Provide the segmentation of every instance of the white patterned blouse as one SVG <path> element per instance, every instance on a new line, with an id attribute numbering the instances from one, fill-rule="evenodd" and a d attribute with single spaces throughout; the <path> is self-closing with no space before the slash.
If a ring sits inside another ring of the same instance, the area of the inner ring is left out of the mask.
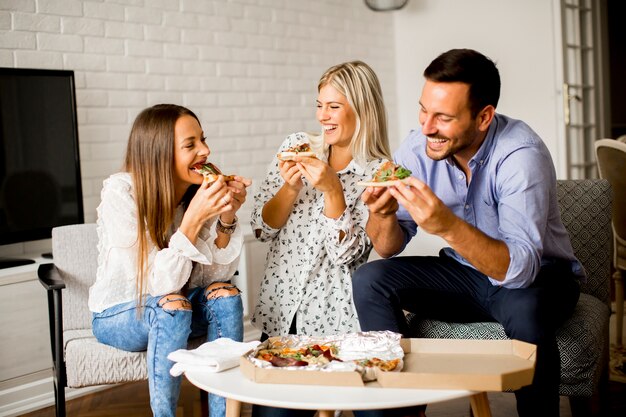
<path id="1" fill-rule="evenodd" d="M 253 231 L 259 233 L 258 240 L 270 242 L 258 303 L 252 317 L 252 324 L 270 336 L 287 334 L 295 314 L 297 334 L 328 335 L 359 331 L 360 327 L 352 299 L 351 274 L 366 261 L 373 246 L 365 231 L 368 214 L 367 206 L 359 199 L 365 188 L 356 184 L 360 181 L 369 180 L 383 160 L 379 159 L 368 162 L 366 166 L 360 166 L 354 159 L 338 175 L 343 187 L 347 209 L 338 219 L 327 218 L 323 213 L 324 205 L 323 194 L 315 189 L 305 180 L 286 224 L 280 229 L 272 229 L 262 219 L 262 207 L 275 195 L 284 183 L 278 167 L 278 159 L 274 157 L 265 179 L 260 185 L 255 195 L 251 222 Z M 309 141 L 309 135 L 301 132 L 288 136 L 281 146 L 278 152 L 300 143 Z M 346 234 L 340 242 L 340 231 Z M 328 155 L 321 158 L 327 160 Z"/>

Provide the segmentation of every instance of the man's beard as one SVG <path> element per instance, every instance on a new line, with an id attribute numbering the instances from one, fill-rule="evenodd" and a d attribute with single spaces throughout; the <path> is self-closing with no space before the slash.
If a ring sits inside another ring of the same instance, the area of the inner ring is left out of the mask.
<path id="1" fill-rule="evenodd" d="M 455 140 L 452 140 L 448 137 L 440 135 L 434 136 L 427 136 L 427 138 L 448 140 L 447 141 L 446 145 L 449 146 L 441 151 L 434 151 L 438 153 L 434 154 L 433 153 L 427 143 L 426 150 L 427 156 L 436 161 L 438 161 L 453 157 L 457 154 L 473 146 L 480 134 L 477 130 L 467 129 L 460 135 L 455 137 Z"/>
<path id="2" fill-rule="evenodd" d="M 426 153 L 428 157 L 436 161 L 444 160 L 455 152 L 450 148 L 446 149 L 443 154 L 438 152 L 435 155 L 427 143 L 426 149 Z M 450 143 L 450 138 L 443 136 L 439 135 L 437 136 L 427 136 L 427 139 L 437 139 L 435 140 L 443 139 Z"/>

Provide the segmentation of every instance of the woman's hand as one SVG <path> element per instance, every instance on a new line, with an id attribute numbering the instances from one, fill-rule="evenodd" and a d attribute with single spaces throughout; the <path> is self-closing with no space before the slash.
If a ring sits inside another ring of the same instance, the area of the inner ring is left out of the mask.
<path id="1" fill-rule="evenodd" d="M 324 215 L 335 219 L 339 218 L 346 208 L 345 198 L 342 184 L 335 170 L 328 164 L 316 158 L 308 157 L 295 157 L 296 164 L 302 174 L 310 183 L 314 188 L 322 192 L 324 197 Z"/>
<path id="2" fill-rule="evenodd" d="M 205 223 L 216 216 L 232 211 L 234 207 L 233 198 L 233 193 L 224 181 L 221 175 L 218 180 L 210 183 L 205 179 L 192 199 L 183 217 L 181 224 L 180 229 L 194 245 L 198 234 Z"/>
<path id="3" fill-rule="evenodd" d="M 300 157 L 296 156 L 294 160 L 300 172 L 309 182 L 314 188 L 324 193 L 331 192 L 339 192 L 343 193 L 343 187 L 335 170 L 326 163 L 317 158 L 311 157 Z"/>
<path id="4" fill-rule="evenodd" d="M 293 191 L 297 193 L 301 190 L 303 186 L 302 175 L 296 163 L 292 161 L 282 161 L 280 159 L 278 163 L 281 176 L 285 182 L 284 186 Z"/>
<path id="5" fill-rule="evenodd" d="M 247 189 L 251 184 L 251 180 L 240 176 L 235 176 L 234 180 L 227 183 L 228 188 L 231 193 L 230 198 L 225 197 L 225 199 L 232 209 L 220 214 L 221 223 L 230 224 L 234 222 L 236 212 L 239 210 L 244 203 L 247 195 Z"/>

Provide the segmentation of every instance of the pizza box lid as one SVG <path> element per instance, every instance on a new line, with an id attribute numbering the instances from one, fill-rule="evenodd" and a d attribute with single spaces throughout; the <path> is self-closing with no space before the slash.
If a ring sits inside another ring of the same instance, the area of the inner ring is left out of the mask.
<path id="1" fill-rule="evenodd" d="M 502 391 L 515 390 L 532 383 L 536 359 L 536 346 L 519 340 L 479 340 L 457 339 L 402 339 L 401 344 L 405 352 L 404 367 L 401 372 L 379 372 L 377 375 L 380 386 L 398 388 L 451 389 L 463 389 L 479 391 Z"/>
<path id="2" fill-rule="evenodd" d="M 277 368 L 261 368 L 254 365 L 248 358 L 249 352 L 240 357 L 240 370 L 243 375 L 254 382 L 261 383 L 287 384 L 308 385 L 352 386 L 365 386 L 361 376 L 358 372 L 337 372 L 294 370 L 288 370 Z"/>

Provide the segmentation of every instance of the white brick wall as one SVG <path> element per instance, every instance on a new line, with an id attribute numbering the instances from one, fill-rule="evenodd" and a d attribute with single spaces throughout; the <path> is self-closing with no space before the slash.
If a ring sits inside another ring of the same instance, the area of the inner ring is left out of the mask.
<path id="1" fill-rule="evenodd" d="M 396 130 L 393 17 L 389 14 L 372 12 L 359 0 L 0 0 L 0 66 L 75 70 L 76 78 L 80 148 L 86 221 L 94 221 L 102 180 L 120 168 L 131 123 L 142 108 L 161 102 L 173 102 L 190 107 L 201 119 L 215 162 L 225 170 L 250 177 L 257 183 L 262 179 L 267 165 L 284 137 L 295 130 L 317 130 L 318 125 L 314 117 L 317 79 L 329 65 L 353 59 L 365 60 L 377 71 L 382 83 L 389 114 L 391 138 L 395 138 Z M 251 207 L 249 198 L 241 216 L 246 223 Z M 0 253 L 16 249 L 0 247 Z"/>

